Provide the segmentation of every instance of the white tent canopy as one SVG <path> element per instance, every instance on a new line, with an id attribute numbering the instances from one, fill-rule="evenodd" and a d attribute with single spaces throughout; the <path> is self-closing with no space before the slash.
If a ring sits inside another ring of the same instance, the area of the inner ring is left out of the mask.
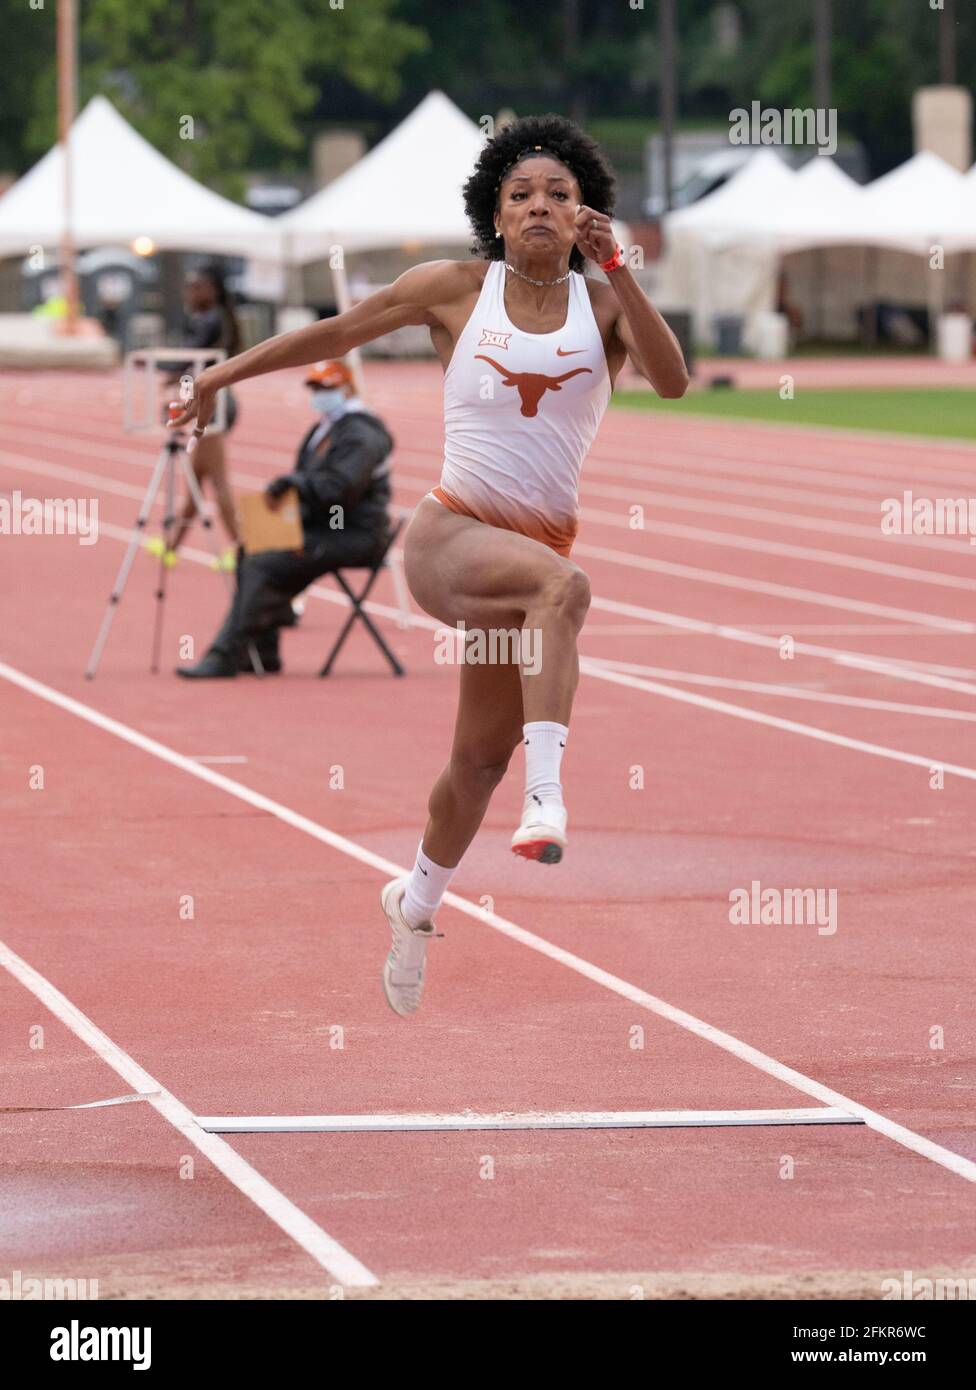
<path id="1" fill-rule="evenodd" d="M 934 154 L 924 151 L 865 188 L 856 184 L 826 157 L 816 156 L 798 173 L 787 168 L 772 151 L 763 150 L 717 192 L 665 218 L 666 254 L 660 266 L 657 301 L 673 308 L 693 306 L 697 336 L 708 339 L 715 314 L 733 314 L 752 318 L 775 307 L 777 279 L 782 256 L 792 252 L 840 246 L 928 256 L 935 245 L 952 254 L 976 249 L 976 169 L 964 176 Z M 937 312 L 943 285 L 929 284 L 931 310 Z"/>
<path id="2" fill-rule="evenodd" d="M 752 242 L 763 236 L 766 218 L 790 197 L 799 177 L 773 150 L 765 149 L 760 151 L 718 190 L 695 203 L 666 216 L 665 225 L 668 237 L 690 236 L 711 247 Z"/>
<path id="3" fill-rule="evenodd" d="M 763 219 L 758 235 L 765 238 L 780 252 L 850 242 L 851 228 L 864 226 L 864 189 L 829 158 L 819 156 L 810 160 L 796 175 L 787 197 L 770 210 L 760 209 Z"/>
<path id="4" fill-rule="evenodd" d="M 976 250 L 976 221 L 972 215 L 976 205 L 965 177 L 934 153 L 923 151 L 869 185 L 864 194 L 863 209 L 866 222 L 850 240 L 928 255 L 932 245 L 941 244 L 949 251 Z"/>
<path id="5" fill-rule="evenodd" d="M 665 224 L 668 238 L 694 237 L 711 249 L 748 245 L 778 252 L 827 245 L 867 245 L 926 254 L 934 243 L 954 251 L 976 250 L 976 227 L 973 173 L 963 176 L 935 154 L 923 151 L 863 189 L 825 157 L 815 157 L 797 174 L 770 151 L 764 149 L 719 190 L 687 208 L 668 215 Z"/>
<path id="6" fill-rule="evenodd" d="M 345 253 L 390 248 L 412 243 L 431 245 L 469 244 L 472 234 L 463 209 L 462 186 L 471 173 L 483 146 L 482 132 L 444 93 L 430 92 L 405 120 L 348 170 L 296 208 L 275 221 L 284 238 L 284 258 L 299 264 L 328 256 L 333 245 L 340 245 Z"/>
<path id="7" fill-rule="evenodd" d="M 100 94 L 90 101 L 74 122 L 70 134 L 73 191 L 72 236 L 77 248 L 127 245 L 139 237 L 150 237 L 158 250 L 195 250 L 243 256 L 269 256 L 278 246 L 274 222 L 209 190 L 164 157 L 126 122 L 108 99 Z M 31 246 L 56 247 L 63 235 L 63 151 L 59 142 L 0 199 L 0 256 L 24 255 Z"/>

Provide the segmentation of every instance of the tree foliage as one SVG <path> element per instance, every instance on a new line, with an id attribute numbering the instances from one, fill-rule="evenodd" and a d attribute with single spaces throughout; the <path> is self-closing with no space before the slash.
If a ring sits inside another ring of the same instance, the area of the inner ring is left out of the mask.
<path id="1" fill-rule="evenodd" d="M 649 127 L 659 114 L 658 0 L 391 0 L 82 0 L 80 101 L 104 90 L 148 139 L 198 178 L 232 192 L 232 175 L 255 157 L 266 163 L 305 162 L 309 130 L 319 123 L 357 121 L 382 134 L 431 88 L 443 88 L 473 118 L 511 106 L 521 115 L 553 109 L 586 120 Z M 678 114 L 687 121 L 726 120 L 730 110 L 758 99 L 768 106 L 806 106 L 813 98 L 812 0 L 679 0 Z M 938 81 L 938 33 L 941 16 L 926 0 L 834 0 L 833 93 L 842 133 L 865 141 L 876 174 L 911 154 L 911 94 L 917 86 Z M 48 148 L 55 135 L 54 0 L 1 0 L 6 70 L 0 112 L 0 164 L 20 172 Z M 976 2 L 957 0 L 958 80 L 972 87 L 976 81 Z M 194 140 L 180 139 L 181 117 L 193 116 Z M 729 47 L 729 24 L 740 31 L 739 44 Z"/>
<path id="2" fill-rule="evenodd" d="M 425 32 L 397 16 L 397 0 L 180 0 L 84 0 L 81 6 L 79 108 L 96 92 L 103 92 L 150 142 L 195 177 L 226 192 L 241 192 L 236 172 L 245 167 L 256 141 L 283 154 L 304 151 L 306 135 L 300 121 L 315 109 L 324 88 L 333 81 L 359 90 L 385 106 L 400 95 L 400 69 L 407 56 L 427 46 Z M 44 44 L 34 49 L 34 78 L 23 83 L 31 92 L 31 111 L 21 131 L 25 155 L 37 157 L 56 138 L 56 94 L 53 25 L 48 21 Z M 21 17 L 17 38 L 37 40 Z"/>

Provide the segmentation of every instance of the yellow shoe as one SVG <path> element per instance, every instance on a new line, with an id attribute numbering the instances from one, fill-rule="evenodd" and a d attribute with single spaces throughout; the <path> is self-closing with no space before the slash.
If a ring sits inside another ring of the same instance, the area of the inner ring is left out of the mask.
<path id="1" fill-rule="evenodd" d="M 163 539 L 159 537 L 150 537 L 145 543 L 145 548 L 149 554 L 158 559 L 162 559 L 164 566 L 171 568 L 177 564 L 178 556 L 176 552 L 167 548 Z"/>

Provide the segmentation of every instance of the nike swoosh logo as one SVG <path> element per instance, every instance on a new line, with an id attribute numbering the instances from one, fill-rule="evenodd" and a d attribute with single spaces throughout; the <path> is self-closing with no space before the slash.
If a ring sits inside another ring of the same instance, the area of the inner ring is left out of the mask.
<path id="1" fill-rule="evenodd" d="M 533 794 L 533 799 L 541 806 L 542 804 L 541 799 L 535 794 Z"/>
<path id="2" fill-rule="evenodd" d="M 560 747 L 565 747 L 565 743 L 562 741 L 560 741 Z"/>
<path id="3" fill-rule="evenodd" d="M 585 351 L 585 349 L 568 350 L 564 350 L 557 346 L 556 352 L 558 356 L 562 356 L 575 355 L 581 352 Z"/>
<path id="4" fill-rule="evenodd" d="M 427 871 L 422 868 L 423 867 L 419 865 L 416 867 L 420 868 L 421 873 L 425 876 L 429 876 Z"/>

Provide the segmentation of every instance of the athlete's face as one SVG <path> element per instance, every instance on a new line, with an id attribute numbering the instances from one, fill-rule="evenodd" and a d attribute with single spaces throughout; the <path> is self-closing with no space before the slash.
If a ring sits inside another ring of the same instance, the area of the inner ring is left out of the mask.
<path id="1" fill-rule="evenodd" d="M 200 312 L 209 308 L 216 302 L 216 293 L 213 285 L 207 276 L 196 274 L 190 274 L 185 280 L 184 299 L 191 312 Z"/>
<path id="2" fill-rule="evenodd" d="M 508 254 L 518 251 L 532 255 L 543 254 L 566 260 L 576 238 L 575 215 L 582 198 L 577 180 L 565 166 L 553 158 L 540 155 L 524 159 L 510 171 L 501 186 L 495 220 L 496 231 L 500 231 Z"/>

